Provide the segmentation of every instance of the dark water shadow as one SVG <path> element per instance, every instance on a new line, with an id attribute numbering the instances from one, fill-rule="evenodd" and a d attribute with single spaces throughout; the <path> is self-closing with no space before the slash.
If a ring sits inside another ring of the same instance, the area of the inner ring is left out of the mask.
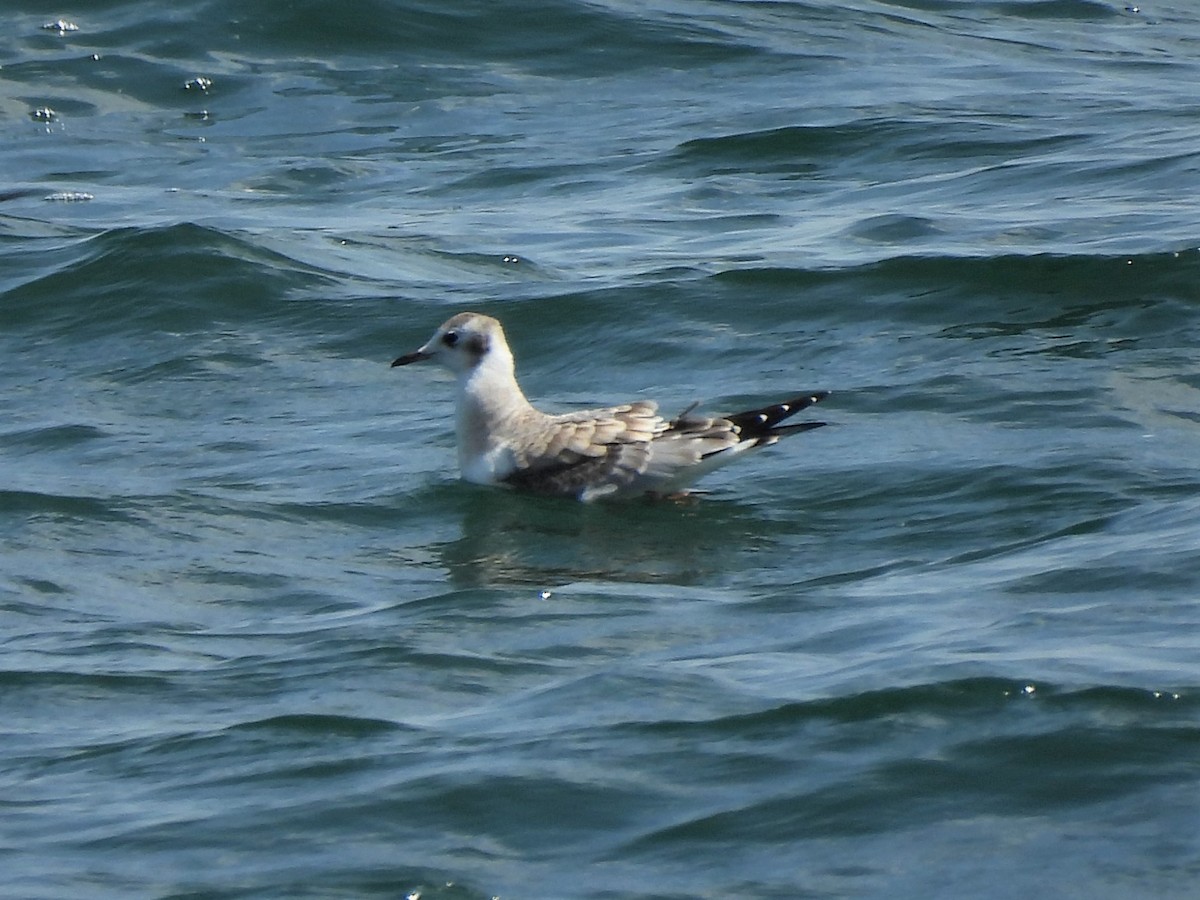
<path id="1" fill-rule="evenodd" d="M 622 582 L 687 585 L 719 583 L 725 574 L 743 568 L 744 555 L 771 545 L 770 523 L 754 509 L 732 500 L 702 497 L 680 503 L 637 501 L 588 504 L 457 485 L 442 489 L 448 496 L 444 499 L 461 517 L 461 536 L 435 548 L 453 583 L 459 587 L 514 585 L 546 587 L 581 581 Z"/>

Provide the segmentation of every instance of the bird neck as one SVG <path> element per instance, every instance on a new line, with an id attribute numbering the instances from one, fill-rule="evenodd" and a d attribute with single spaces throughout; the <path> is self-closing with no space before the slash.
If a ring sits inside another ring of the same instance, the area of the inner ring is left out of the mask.
<path id="1" fill-rule="evenodd" d="M 459 376 L 458 429 L 461 446 L 466 436 L 487 433 L 500 422 L 525 413 L 532 409 L 516 380 L 513 359 L 504 347 L 495 347 L 470 371 Z"/>

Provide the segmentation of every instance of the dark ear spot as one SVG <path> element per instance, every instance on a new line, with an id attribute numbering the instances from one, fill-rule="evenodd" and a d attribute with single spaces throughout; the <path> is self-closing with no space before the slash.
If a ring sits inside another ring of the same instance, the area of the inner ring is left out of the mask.
<path id="1" fill-rule="evenodd" d="M 468 340 L 467 344 L 467 348 L 470 353 L 477 357 L 482 357 L 487 351 L 489 347 L 487 338 L 481 334 L 472 334 Z"/>

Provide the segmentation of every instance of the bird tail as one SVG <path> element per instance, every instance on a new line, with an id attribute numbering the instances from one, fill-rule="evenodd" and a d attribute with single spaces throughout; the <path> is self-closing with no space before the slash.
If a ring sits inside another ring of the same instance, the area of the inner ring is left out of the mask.
<path id="1" fill-rule="evenodd" d="M 829 395 L 829 391 L 814 391 L 797 396 L 787 401 L 726 416 L 727 420 L 737 426 L 742 436 L 746 439 L 755 440 L 759 443 L 772 443 L 781 437 L 825 426 L 826 422 L 810 421 L 785 425 L 780 424 L 797 413 L 821 401 Z"/>

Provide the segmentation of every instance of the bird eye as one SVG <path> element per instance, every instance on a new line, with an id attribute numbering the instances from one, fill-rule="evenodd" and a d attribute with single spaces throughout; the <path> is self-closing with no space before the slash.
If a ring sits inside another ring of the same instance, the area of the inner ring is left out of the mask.
<path id="1" fill-rule="evenodd" d="M 458 343 L 460 335 L 455 331 L 449 331 L 444 334 L 442 340 L 443 344 L 452 348 Z"/>

